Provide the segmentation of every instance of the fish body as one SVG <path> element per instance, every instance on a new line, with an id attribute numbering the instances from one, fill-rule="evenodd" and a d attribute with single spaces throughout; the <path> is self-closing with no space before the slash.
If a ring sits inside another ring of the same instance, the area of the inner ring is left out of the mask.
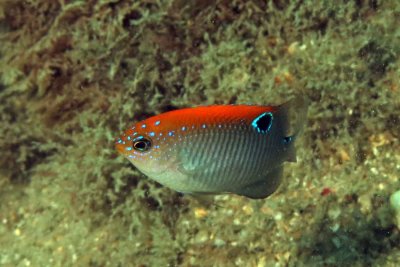
<path id="1" fill-rule="evenodd" d="M 232 105 L 218 105 L 181 109 L 164 113 L 136 123 L 127 129 L 123 135 L 116 141 L 116 149 L 123 155 L 144 174 L 160 183 L 177 191 L 192 194 L 209 194 L 232 193 L 252 198 L 265 198 L 274 192 L 280 184 L 283 161 L 296 161 L 294 146 L 295 134 L 289 135 L 288 111 L 293 102 L 301 103 L 300 112 L 306 113 L 303 101 L 295 100 L 279 106 Z M 299 128 L 304 122 L 297 121 L 295 127 Z M 300 120 L 304 120 L 305 116 L 299 116 Z"/>

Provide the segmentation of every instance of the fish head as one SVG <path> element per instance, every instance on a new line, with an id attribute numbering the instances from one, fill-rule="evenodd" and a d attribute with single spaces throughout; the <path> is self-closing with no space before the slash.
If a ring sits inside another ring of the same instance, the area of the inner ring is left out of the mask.
<path id="1" fill-rule="evenodd" d="M 143 173 L 153 179 L 161 176 L 167 169 L 171 167 L 172 162 L 174 161 L 173 152 L 168 150 L 169 132 L 165 130 L 165 127 L 160 126 L 160 121 L 155 116 L 150 118 L 136 123 L 131 126 L 116 140 L 115 145 L 117 151 L 126 158 L 137 168 Z"/>

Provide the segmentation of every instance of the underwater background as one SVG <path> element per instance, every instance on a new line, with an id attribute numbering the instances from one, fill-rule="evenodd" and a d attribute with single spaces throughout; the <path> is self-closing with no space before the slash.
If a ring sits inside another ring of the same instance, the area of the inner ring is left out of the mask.
<path id="1" fill-rule="evenodd" d="M 400 8 L 400 0 L 311 1 L 265 0 L 236 1 L 220 0 L 143 0 L 139 1 L 97 0 L 80 1 L 66 0 L 0 0 L 0 266 L 368 266 L 400 266 Z M 297 95 L 309 97 L 308 118 L 301 137 L 296 141 L 298 163 L 285 165 L 283 184 L 267 199 L 255 200 L 233 195 L 217 195 L 212 206 L 205 207 L 189 196 L 184 196 L 145 177 L 115 150 L 114 141 L 129 124 L 163 112 L 184 107 L 215 104 L 281 104 Z"/>

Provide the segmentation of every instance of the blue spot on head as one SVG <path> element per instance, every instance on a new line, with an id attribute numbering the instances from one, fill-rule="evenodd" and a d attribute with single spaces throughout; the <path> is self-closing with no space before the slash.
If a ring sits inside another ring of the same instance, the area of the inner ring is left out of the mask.
<path id="1" fill-rule="evenodd" d="M 174 135 L 174 131 L 170 131 L 168 134 L 169 136 L 173 136 Z"/>
<path id="2" fill-rule="evenodd" d="M 270 112 L 266 112 L 256 117 L 251 124 L 253 128 L 257 130 L 257 132 L 265 134 L 263 133 L 265 133 L 269 132 L 271 128 L 273 120 L 273 114 Z"/>
<path id="3" fill-rule="evenodd" d="M 126 147 L 127 152 L 128 151 L 131 151 L 132 149 L 132 147 Z"/>
<path id="4" fill-rule="evenodd" d="M 160 121 L 157 121 L 154 123 L 156 127 L 157 126 L 160 124 Z"/>
<path id="5" fill-rule="evenodd" d="M 204 124 L 203 123 L 202 128 L 206 128 L 206 124 Z"/>
<path id="6" fill-rule="evenodd" d="M 146 128 L 146 124 L 144 124 L 140 127 L 145 128 Z"/>
<path id="7" fill-rule="evenodd" d="M 131 140 L 131 137 L 129 136 L 128 135 L 127 140 Z"/>
<path id="8" fill-rule="evenodd" d="M 132 134 L 134 136 L 138 134 L 139 133 L 135 132 Z"/>
<path id="9" fill-rule="evenodd" d="M 154 132 L 151 132 L 150 131 L 149 136 L 154 137 L 155 135 L 155 133 Z"/>
<path id="10" fill-rule="evenodd" d="M 186 128 L 184 125 L 181 129 L 182 129 L 183 132 L 184 130 L 185 132 Z"/>
<path id="11" fill-rule="evenodd" d="M 122 143 L 122 139 L 118 139 L 119 140 L 117 141 L 120 145 Z"/>

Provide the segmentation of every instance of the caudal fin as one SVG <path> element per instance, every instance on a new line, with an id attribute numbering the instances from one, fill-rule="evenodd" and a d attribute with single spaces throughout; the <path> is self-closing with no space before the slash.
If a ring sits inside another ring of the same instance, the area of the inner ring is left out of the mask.
<path id="1" fill-rule="evenodd" d="M 304 96 L 297 96 L 289 101 L 279 106 L 278 107 L 278 111 L 282 119 L 283 123 L 283 131 L 284 135 L 283 139 L 284 147 L 287 156 L 286 160 L 290 162 L 296 162 L 296 153 L 294 145 L 294 141 L 299 135 L 302 131 L 307 120 L 307 113 L 309 102 Z"/>
<path id="2" fill-rule="evenodd" d="M 308 99 L 304 96 L 299 95 L 285 103 L 278 106 L 279 113 L 283 116 L 283 120 L 285 123 L 284 127 L 286 136 L 298 136 L 302 131 L 307 120 L 307 112 L 309 103 Z"/>

